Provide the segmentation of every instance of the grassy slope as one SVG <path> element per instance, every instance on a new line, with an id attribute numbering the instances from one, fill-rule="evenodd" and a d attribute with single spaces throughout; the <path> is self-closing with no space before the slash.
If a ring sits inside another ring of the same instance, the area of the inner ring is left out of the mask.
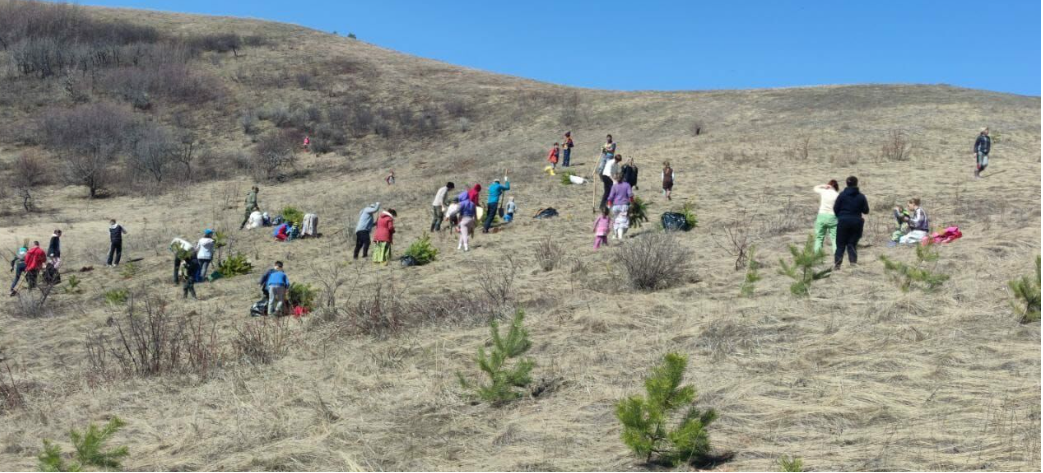
<path id="1" fill-rule="evenodd" d="M 474 370 L 471 358 L 488 333 L 484 327 L 423 327 L 390 341 L 333 338 L 321 328 L 299 327 L 300 345 L 273 366 L 229 370 L 201 385 L 177 379 L 135 380 L 90 390 L 82 379 L 85 332 L 103 328 L 111 313 L 98 298 L 107 287 L 151 287 L 172 297 L 171 308 L 215 320 L 223 334 L 232 335 L 255 295 L 253 276 L 198 287 L 202 302 L 184 304 L 174 297 L 165 245 L 171 237 L 237 224 L 247 180 L 220 182 L 155 198 L 117 198 L 89 203 L 79 189 L 53 188 L 41 198 L 49 212 L 24 218 L 4 217 L 0 236 L 11 246 L 25 237 L 44 238 L 55 225 L 64 228 L 67 268 L 101 264 L 106 218 L 119 215 L 130 231 L 127 255 L 145 257 L 142 274 L 124 283 L 102 268 L 85 277 L 86 296 L 59 296 L 67 315 L 37 321 L 6 317 L 0 341 L 18 376 L 40 382 L 27 411 L 8 414 L 0 425 L 0 464 L 31 469 L 42 437 L 59 438 L 68 427 L 118 414 L 130 423 L 118 440 L 131 447 L 129 469 L 639 469 L 619 440 L 611 403 L 641 389 L 642 372 L 668 349 L 692 353 L 689 379 L 723 416 L 713 429 L 714 446 L 738 455 L 728 469 L 772 469 L 779 454 L 799 455 L 813 469 L 956 469 L 1035 470 L 1039 465 L 1040 325 L 1019 325 L 1008 308 L 1005 280 L 1031 271 L 1031 259 L 1040 249 L 1040 99 L 937 86 L 863 86 L 715 92 L 623 93 L 581 90 L 583 123 L 575 128 L 577 161 L 588 167 L 604 133 L 616 135 L 621 151 L 642 165 L 641 196 L 652 201 L 653 214 L 694 201 L 701 225 L 681 242 L 694 250 L 700 280 L 650 295 L 619 288 L 614 250 L 591 252 L 589 187 L 566 187 L 539 174 L 544 151 L 560 134 L 555 98 L 564 88 L 439 64 L 303 28 L 246 20 L 135 12 L 132 17 L 174 31 L 250 30 L 272 37 L 276 45 L 207 66 L 229 84 L 229 102 L 192 112 L 211 129 L 210 144 L 238 150 L 250 144 L 235 124 L 237 107 L 271 101 L 320 100 L 323 92 L 249 87 L 234 77 L 291 71 L 343 57 L 364 65 L 362 74 L 322 78 L 333 90 L 413 97 L 468 93 L 478 104 L 473 129 L 435 142 L 407 143 L 394 149 L 367 137 L 349 155 L 303 158 L 312 180 L 262 186 L 261 203 L 270 210 L 292 203 L 319 214 L 325 238 L 277 246 L 262 233 L 236 234 L 236 245 L 260 263 L 282 258 L 293 280 L 316 282 L 327 261 L 345 261 L 352 242 L 345 236 L 362 204 L 377 200 L 400 211 L 397 251 L 427 228 L 430 196 L 442 181 L 487 183 L 508 166 L 522 215 L 550 205 L 560 209 L 563 218 L 545 222 L 523 217 L 499 234 L 478 237 L 474 252 L 459 255 L 449 237 L 435 237 L 443 256 L 432 266 L 407 269 L 352 265 L 346 270 L 358 288 L 340 302 L 349 304 L 379 280 L 391 281 L 407 300 L 476 283 L 475 265 L 500 265 L 508 253 L 519 261 L 518 298 L 528 309 L 537 376 L 561 376 L 567 384 L 551 396 L 499 408 L 469 405 L 456 385 L 455 372 Z M 809 232 L 817 204 L 811 186 L 857 173 L 873 207 L 861 264 L 817 285 L 807 301 L 793 299 L 773 263 Z M 959 224 L 967 236 L 942 250 L 942 267 L 954 279 L 936 294 L 901 295 L 887 280 L 875 258 L 881 254 L 903 257 L 907 250 L 884 248 L 890 201 L 919 194 L 936 224 Z M 712 237 L 743 207 L 756 218 L 761 261 L 769 266 L 753 300 L 735 299 L 742 276 Z M 1001 132 L 988 179 L 971 181 L 970 144 L 981 123 Z M 911 162 L 889 163 L 875 159 L 884 135 L 891 128 L 907 129 L 917 144 Z M 564 269 L 539 273 L 532 255 L 536 242 L 552 235 L 569 248 Z M 654 191 L 660 161 L 670 159 L 679 173 L 675 204 L 664 202 Z M 792 158 L 789 151 L 802 134 L 813 135 L 809 160 Z M 706 134 L 694 138 L 686 132 L 693 119 L 704 122 Z M 388 189 L 380 177 L 394 166 L 399 184 Z M 127 16 L 128 11 L 98 10 L 103 15 Z"/>

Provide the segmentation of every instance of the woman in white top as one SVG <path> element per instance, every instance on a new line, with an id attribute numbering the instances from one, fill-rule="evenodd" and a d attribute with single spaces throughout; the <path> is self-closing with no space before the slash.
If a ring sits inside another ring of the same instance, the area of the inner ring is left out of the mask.
<path id="1" fill-rule="evenodd" d="M 814 190 L 820 197 L 820 205 L 815 224 L 815 239 L 814 250 L 816 253 L 821 251 L 823 246 L 823 242 L 828 232 L 832 249 L 836 249 L 837 228 L 838 222 L 837 218 L 834 213 L 834 204 L 839 194 L 838 190 L 839 186 L 837 180 L 830 180 L 828 184 L 815 186 Z"/>
<path id="2" fill-rule="evenodd" d="M 199 272 L 196 279 L 198 283 L 206 279 L 208 269 L 213 257 L 213 252 L 215 241 L 213 238 L 214 234 L 212 230 L 208 229 L 204 231 L 204 237 L 199 239 L 195 247 L 196 255 L 199 265 Z"/>

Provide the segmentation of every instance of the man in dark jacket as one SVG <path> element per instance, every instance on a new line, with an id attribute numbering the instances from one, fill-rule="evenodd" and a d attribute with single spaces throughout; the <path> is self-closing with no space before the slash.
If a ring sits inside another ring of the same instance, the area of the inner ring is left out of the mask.
<path id="1" fill-rule="evenodd" d="M 111 219 L 109 228 L 110 238 L 110 248 L 107 260 L 107 266 L 118 266 L 121 258 L 122 248 L 122 235 L 127 234 L 126 230 L 121 225 L 117 224 L 116 219 Z"/>
<path id="2" fill-rule="evenodd" d="M 974 150 L 976 158 L 976 169 L 974 175 L 976 179 L 980 178 L 980 173 L 984 171 L 988 164 L 988 156 L 991 149 L 991 140 L 988 127 L 985 127 L 980 130 L 980 133 L 975 142 L 974 146 Z"/>
<path id="3" fill-rule="evenodd" d="M 50 239 L 47 251 L 47 255 L 51 264 L 56 269 L 60 267 L 61 263 L 60 238 L 62 234 L 61 229 L 55 229 Z"/>
<path id="4" fill-rule="evenodd" d="M 834 204 L 834 212 L 838 222 L 836 246 L 834 264 L 834 270 L 839 270 L 846 250 L 850 263 L 857 264 L 857 245 L 862 235 L 864 226 L 864 220 L 862 216 L 869 213 L 868 201 L 864 195 L 860 193 L 858 186 L 858 177 L 851 176 L 846 179 L 846 188 L 839 195 Z"/>

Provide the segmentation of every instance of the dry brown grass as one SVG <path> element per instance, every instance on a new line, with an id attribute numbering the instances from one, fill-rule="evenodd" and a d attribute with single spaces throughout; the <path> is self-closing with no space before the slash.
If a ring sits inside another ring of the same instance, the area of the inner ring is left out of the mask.
<path id="1" fill-rule="evenodd" d="M 177 299 L 167 245 L 173 236 L 196 238 L 203 228 L 237 228 L 248 179 L 231 176 L 149 197 L 121 196 L 91 201 L 76 187 L 40 186 L 33 194 L 39 211 L 25 215 L 14 200 L 0 221 L 4 255 L 25 237 L 44 240 L 56 226 L 62 228 L 65 271 L 94 266 L 81 274 L 83 294 L 53 293 L 57 316 L 30 319 L 4 314 L 0 342 L 24 397 L 24 407 L 0 414 L 0 463 L 12 469 L 33 469 L 41 438 L 60 438 L 67 427 L 116 414 L 127 421 L 128 469 L 463 470 L 638 469 L 622 443 L 611 405 L 639 389 L 646 368 L 671 349 L 691 354 L 688 378 L 699 388 L 702 402 L 722 414 L 710 433 L 716 448 L 737 453 L 726 469 L 767 471 L 781 454 L 802 456 L 808 468 L 850 470 L 1037 470 L 1040 466 L 1040 324 L 1021 325 L 1009 308 L 1005 281 L 1031 271 L 1031 257 L 1040 252 L 1040 99 L 937 86 L 865 86 L 673 93 L 615 93 L 564 88 L 459 68 L 304 28 L 246 20 L 96 9 L 101 16 L 126 17 L 187 34 L 231 31 L 268 38 L 264 46 L 243 48 L 238 59 L 203 53 L 206 72 L 226 79 L 226 98 L 206 107 L 180 107 L 185 119 L 203 124 L 199 137 L 230 156 L 251 148 L 253 139 L 277 128 L 258 120 L 258 135 L 243 133 L 241 111 L 274 104 L 346 103 L 355 94 L 367 94 L 376 110 L 388 97 L 448 96 L 450 115 L 469 120 L 467 130 L 393 144 L 372 133 L 333 153 L 299 155 L 300 178 L 262 186 L 260 200 L 266 211 L 289 205 L 320 214 L 321 239 L 275 244 L 266 231 L 232 232 L 233 244 L 260 268 L 283 259 L 292 281 L 337 284 L 327 264 L 342 263 L 349 282 L 332 298 L 333 311 L 373 298 L 377 284 L 393 285 L 403 305 L 432 301 L 421 322 L 397 334 L 331 336 L 336 325 L 287 322 L 285 355 L 233 364 L 201 384 L 167 376 L 88 383 L 83 337 L 119 315 L 98 298 L 115 286 L 170 293 L 169 313 L 205 315 L 223 340 L 232 340 L 248 320 L 248 307 L 257 297 L 256 274 L 197 285 L 200 302 Z M 775 261 L 810 231 L 816 203 L 813 185 L 858 174 L 871 203 L 923 197 L 936 224 L 959 223 L 966 237 L 941 249 L 941 270 L 954 277 L 935 293 L 911 298 L 893 289 L 876 257 L 908 250 L 883 246 L 890 217 L 873 205 L 858 268 L 847 268 L 821 283 L 810 300 L 792 299 L 784 278 L 766 270 L 753 300 L 735 298 L 743 274 L 733 270 L 737 257 L 713 241 L 746 208 L 761 261 Z M 639 192 L 653 217 L 671 207 L 657 192 L 658 167 L 668 158 L 677 172 L 674 199 L 699 203 L 700 228 L 677 237 L 701 278 L 650 294 L 625 290 L 616 248 L 655 231 L 650 225 L 631 232 L 634 237 L 594 253 L 589 186 L 566 186 L 539 173 L 547 146 L 561 135 L 562 120 L 572 123 L 577 171 L 587 173 L 604 134 L 610 131 L 642 168 Z M 399 210 L 397 242 L 409 242 L 428 229 L 431 197 L 443 182 L 488 184 L 507 166 L 520 213 L 497 233 L 477 236 L 466 254 L 446 232 L 431 237 L 441 252 L 435 264 L 410 268 L 349 261 L 355 217 L 363 205 L 376 201 Z M 473 368 L 473 353 L 488 337 L 478 315 L 453 319 L 457 294 L 526 305 L 536 376 L 566 381 L 549 394 L 502 409 L 470 405 L 456 384 L 455 373 Z M 102 262 L 110 216 L 127 226 L 124 259 L 141 258 L 138 274 L 126 281 Z M 1004 134 L 985 179 L 972 181 L 969 148 L 976 130 L 985 123 Z M 882 161 L 881 141 L 891 129 L 905 130 L 917 143 L 908 160 Z M 538 266 L 531 250 L 549 237 L 566 250 L 568 263 L 548 273 Z M 10 124 L 22 123 L 27 112 L 7 105 L 14 95 L 48 87 L 15 81 L 0 89 L 0 110 Z M 11 163 L 24 149 L 20 126 L 2 128 L 0 160 Z M 792 158 L 792 138 L 812 135 L 808 157 Z M 549 221 L 528 218 L 537 208 L 554 206 L 562 215 Z M 388 187 L 381 181 L 388 168 L 395 168 L 398 184 Z M 296 72 L 319 72 L 303 89 Z M 696 138 L 689 129 L 696 120 L 705 126 Z"/>

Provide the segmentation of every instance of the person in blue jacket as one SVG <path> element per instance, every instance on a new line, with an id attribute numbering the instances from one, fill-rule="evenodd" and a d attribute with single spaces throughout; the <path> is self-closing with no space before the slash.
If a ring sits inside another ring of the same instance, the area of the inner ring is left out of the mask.
<path id="1" fill-rule="evenodd" d="M 851 176 L 846 179 L 846 188 L 838 196 L 834 204 L 834 213 L 838 221 L 836 245 L 834 263 L 834 270 L 839 270 L 846 250 L 851 265 L 857 264 L 857 245 L 862 236 L 864 225 L 863 215 L 868 214 L 870 209 L 865 195 L 859 192 L 858 177 Z"/>
<path id="2" fill-rule="evenodd" d="M 502 185 L 499 180 L 494 181 L 489 190 L 487 205 L 483 227 L 483 233 L 488 233 L 494 217 L 498 211 L 500 199 L 505 191 L 510 190 L 510 183 L 505 171 Z"/>
<path id="3" fill-rule="evenodd" d="M 368 251 L 371 241 L 371 232 L 376 223 L 376 219 L 374 215 L 380 208 L 380 201 L 366 207 L 360 212 L 355 231 L 356 233 L 356 242 L 353 254 L 353 259 L 357 260 L 361 249 L 364 258 L 368 258 Z"/>
<path id="4" fill-rule="evenodd" d="M 290 283 L 287 276 L 283 271 L 283 263 L 280 261 L 276 261 L 267 279 L 267 285 L 269 294 L 268 305 L 268 315 L 283 315 L 286 298 Z"/>

